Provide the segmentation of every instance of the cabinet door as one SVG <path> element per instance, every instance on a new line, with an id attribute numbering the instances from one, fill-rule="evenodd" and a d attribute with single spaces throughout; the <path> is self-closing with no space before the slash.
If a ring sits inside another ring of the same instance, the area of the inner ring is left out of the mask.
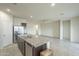
<path id="1" fill-rule="evenodd" d="M 24 55 L 24 44 L 25 43 L 21 42 L 19 44 L 20 47 L 19 47 L 22 54 Z"/>
<path id="2" fill-rule="evenodd" d="M 25 45 L 26 47 L 26 56 L 32 56 L 32 47 L 26 43 Z"/>
<path id="3" fill-rule="evenodd" d="M 24 48 L 24 41 L 22 39 L 18 38 L 17 42 L 18 40 L 17 44 L 18 42 L 18 46 L 22 54 L 25 55 L 24 52 L 25 51 Z"/>

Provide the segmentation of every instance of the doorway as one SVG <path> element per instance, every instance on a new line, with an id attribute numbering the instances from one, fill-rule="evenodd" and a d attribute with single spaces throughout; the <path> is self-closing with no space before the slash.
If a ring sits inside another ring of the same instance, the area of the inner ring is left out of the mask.
<path id="1" fill-rule="evenodd" d="M 63 39 L 70 41 L 70 27 L 71 29 L 70 24 L 70 20 L 65 20 L 67 21 L 63 21 Z"/>

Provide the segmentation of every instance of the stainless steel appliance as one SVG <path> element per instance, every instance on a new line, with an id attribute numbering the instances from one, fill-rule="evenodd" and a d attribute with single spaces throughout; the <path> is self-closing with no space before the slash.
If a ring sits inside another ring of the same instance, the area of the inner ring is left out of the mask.
<path id="1" fill-rule="evenodd" d="M 13 36 L 14 34 L 13 38 L 13 42 L 16 43 L 16 42 L 17 35 L 21 35 L 24 34 L 24 26 L 14 26 L 14 31 L 12 32 L 14 32 Z"/>

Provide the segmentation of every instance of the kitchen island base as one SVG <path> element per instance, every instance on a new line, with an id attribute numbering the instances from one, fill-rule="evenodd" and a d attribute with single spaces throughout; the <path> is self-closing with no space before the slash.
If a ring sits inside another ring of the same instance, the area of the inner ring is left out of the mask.
<path id="1" fill-rule="evenodd" d="M 37 47 L 35 47 L 26 41 L 19 37 L 17 39 L 17 43 L 20 50 L 23 56 L 40 56 L 40 52 L 47 49 L 47 44 L 46 43 Z"/>

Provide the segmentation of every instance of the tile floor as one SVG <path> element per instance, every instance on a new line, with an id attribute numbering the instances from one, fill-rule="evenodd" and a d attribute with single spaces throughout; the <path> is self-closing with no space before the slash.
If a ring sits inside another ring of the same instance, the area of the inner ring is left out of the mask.
<path id="1" fill-rule="evenodd" d="M 53 50 L 53 55 L 56 56 L 79 56 L 79 43 L 74 43 L 67 41 L 69 40 L 64 40 L 54 39 L 50 39 L 51 41 L 51 47 Z"/>
<path id="2" fill-rule="evenodd" d="M 51 40 L 51 45 L 50 46 L 53 51 L 53 56 L 79 56 L 79 43 L 72 43 L 66 40 L 61 40 L 54 38 L 49 38 L 50 42 Z M 11 45 L 10 45 L 2 49 L 0 49 L 0 56 L 22 56 L 22 55 L 17 46 L 17 44 L 13 44 Z M 47 38 L 48 38 L 48 37 L 47 36 Z"/>
<path id="3" fill-rule="evenodd" d="M 22 55 L 19 49 L 18 48 L 17 44 L 11 44 L 1 49 L 0 50 L 0 56 L 22 56 Z"/>

